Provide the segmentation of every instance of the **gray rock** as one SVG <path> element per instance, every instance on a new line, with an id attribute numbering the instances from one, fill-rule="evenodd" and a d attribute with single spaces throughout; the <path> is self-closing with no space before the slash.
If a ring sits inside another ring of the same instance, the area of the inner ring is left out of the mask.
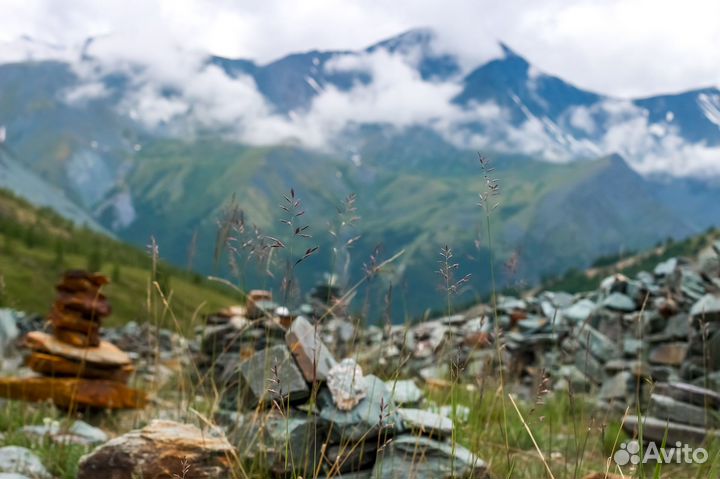
<path id="1" fill-rule="evenodd" d="M 595 383 L 598 384 L 602 383 L 605 378 L 605 375 L 603 365 L 591 354 L 582 348 L 579 348 L 575 354 L 575 367 L 586 377 Z"/>
<path id="2" fill-rule="evenodd" d="M 383 448 L 376 461 L 372 478 L 377 479 L 446 479 L 458 477 L 475 478 L 488 478 L 487 465 L 480 459 L 462 446 L 456 444 L 454 448 L 451 444 L 420 436 L 404 435 L 395 439 L 388 445 Z"/>
<path id="3" fill-rule="evenodd" d="M 628 296 L 621 293 L 616 292 L 612 293 L 603 300 L 602 305 L 607 308 L 612 310 L 624 312 L 631 312 L 636 311 L 637 307 L 634 300 Z"/>
<path id="4" fill-rule="evenodd" d="M 581 347 L 586 349 L 596 358 L 604 362 L 621 355 L 617 344 L 612 341 L 606 336 L 590 326 L 586 324 L 579 329 L 577 333 L 577 340 Z"/>
<path id="5" fill-rule="evenodd" d="M 398 413 L 403 422 L 404 426 L 408 429 L 429 435 L 437 437 L 447 436 L 453 433 L 453 422 L 448 418 L 442 415 L 420 409 L 402 408 L 398 408 Z"/>
<path id="6" fill-rule="evenodd" d="M 26 475 L 15 473 L 10 473 L 0 472 L 0 479 L 31 479 L 26 476 Z"/>
<path id="7" fill-rule="evenodd" d="M 653 272 L 657 276 L 661 277 L 668 276 L 674 273 L 676 269 L 679 261 L 675 258 L 671 258 L 663 262 L 657 264 Z"/>
<path id="8" fill-rule="evenodd" d="M 19 313 L 11 309 L 5 308 L 0 308 L 0 358 L 4 356 L 7 352 L 8 346 L 18 337 L 20 332 L 17 326 L 18 317 Z"/>
<path id="9" fill-rule="evenodd" d="M 0 472 L 13 473 L 19 473 L 33 478 L 40 479 L 51 478 L 50 474 L 46 469 L 38 457 L 27 448 L 15 446 L 5 446 L 0 449 Z"/>
<path id="10" fill-rule="evenodd" d="M 630 434 L 635 436 L 639 433 L 638 428 L 639 424 L 642 424 L 642 429 L 643 439 L 647 441 L 654 441 L 660 444 L 664 439 L 667 431 L 667 439 L 666 443 L 671 444 L 677 442 L 686 443 L 692 445 L 701 445 L 709 435 L 713 438 L 720 438 L 720 432 L 715 431 L 710 432 L 703 428 L 676 423 L 653 417 L 645 416 L 641 418 L 637 416 L 628 416 L 623 423 L 623 428 Z"/>
<path id="11" fill-rule="evenodd" d="M 320 409 L 320 417 L 331 423 L 330 428 L 332 434 L 338 441 L 343 440 L 357 441 L 363 438 L 369 439 L 377 437 L 382 430 L 391 434 L 402 429 L 402 424 L 385 384 L 382 380 L 372 375 L 364 376 L 365 389 L 368 394 L 351 410 L 342 410 L 337 407 L 328 389 L 322 389 L 318 395 L 318 405 Z M 379 421 L 382 416 L 382 425 Z"/>
<path id="12" fill-rule="evenodd" d="M 303 376 L 285 345 L 277 345 L 270 348 L 258 351 L 251 357 L 238 365 L 230 365 L 223 375 L 223 381 L 226 386 L 223 401 L 223 406 L 228 409 L 246 409 L 254 407 L 262 401 L 267 400 L 280 400 L 293 402 L 303 400 L 311 394 Z"/>
<path id="13" fill-rule="evenodd" d="M 297 362 L 306 381 L 311 383 L 315 381 L 325 381 L 330 370 L 337 364 L 333 356 L 323 342 L 319 339 L 316 328 L 303 316 L 299 316 L 293 322 L 286 334 L 286 342 Z"/>
<path id="14" fill-rule="evenodd" d="M 695 319 L 700 319 L 704 321 L 712 321 L 720 319 L 720 297 L 710 294 L 706 294 L 699 299 L 692 307 L 689 314 Z"/>
<path id="15" fill-rule="evenodd" d="M 423 399 L 423 393 L 413 380 L 398 380 L 392 382 L 386 383 L 387 387 L 391 392 L 392 398 L 395 403 L 400 405 L 407 404 L 417 404 Z"/>
<path id="16" fill-rule="evenodd" d="M 583 299 L 562 311 L 563 317 L 577 324 L 585 323 L 596 307 L 595 303 L 588 299 Z"/>
<path id="17" fill-rule="evenodd" d="M 627 371 L 622 371 L 604 381 L 598 393 L 598 398 L 601 400 L 615 400 L 628 398 L 633 391 L 633 387 L 635 383 L 633 375 Z"/>
<path id="18" fill-rule="evenodd" d="M 654 392 L 661 395 L 667 396 L 680 401 L 703 407 L 708 407 L 716 410 L 720 410 L 720 393 L 690 384 L 682 383 L 657 383 L 654 388 Z"/>
<path id="19" fill-rule="evenodd" d="M 47 437 L 54 442 L 59 443 L 71 444 L 94 445 L 106 442 L 109 438 L 105 432 L 82 421 L 78 420 L 73 422 L 69 428 L 63 428 L 58 421 L 51 421 L 47 420 L 44 425 L 31 425 L 22 427 L 19 431 L 25 434 L 42 438 Z"/>
<path id="20" fill-rule="evenodd" d="M 300 477 L 312 477 L 321 461 L 321 449 L 328 432 L 328 426 L 326 422 L 311 414 L 298 413 L 290 413 L 287 417 L 275 416 L 269 419 L 266 424 L 267 439 L 264 445 L 269 447 L 269 460 L 272 471 L 277 475 L 292 475 Z"/>
<path id="21" fill-rule="evenodd" d="M 333 400 L 335 407 L 342 411 L 348 411 L 353 409 L 361 400 L 367 396 L 367 385 L 361 367 L 351 358 L 346 358 L 336 365 L 328 372 L 327 385 Z"/>
<path id="22" fill-rule="evenodd" d="M 706 408 L 678 401 L 670 397 L 652 393 L 648 413 L 654 417 L 688 425 L 712 428 L 717 428 L 720 423 L 718 418 L 718 414 L 714 408 Z"/>

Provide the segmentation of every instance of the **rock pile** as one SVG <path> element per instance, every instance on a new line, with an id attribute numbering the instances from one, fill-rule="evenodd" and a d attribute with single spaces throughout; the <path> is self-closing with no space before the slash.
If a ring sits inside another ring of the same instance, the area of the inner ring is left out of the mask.
<path id="1" fill-rule="evenodd" d="M 52 327 L 52 334 L 40 331 L 32 331 L 25 335 L 24 343 L 31 351 L 27 365 L 40 376 L 21 378 L 0 378 L 0 396 L 33 401 L 51 400 L 60 407 L 130 408 L 143 407 L 145 400 L 144 393 L 127 387 L 126 383 L 134 369 L 128 355 L 109 342 L 100 339 L 100 325 L 102 319 L 111 313 L 110 304 L 100 290 L 109 281 L 104 276 L 80 271 L 67 271 L 57 286 L 58 295 L 48 319 Z"/>
<path id="2" fill-rule="evenodd" d="M 448 442 L 454 428 L 451 419 L 429 411 L 400 407 L 400 401 L 418 404 L 422 393 L 407 381 L 387 384 L 375 375 L 366 375 L 353 359 L 345 359 L 338 363 L 320 337 L 318 328 L 305 316 L 298 316 L 282 334 L 282 342 L 278 333 L 247 357 L 238 356 L 226 364 L 220 382 L 223 395 L 218 421 L 226 427 L 231 442 L 239 448 L 241 456 L 249 459 L 260 454 L 268 456 L 272 476 L 283 477 L 293 474 L 311 478 L 317 470 L 330 477 L 354 472 L 359 477 L 452 477 L 485 477 L 487 470 L 485 463 L 461 446 Z M 256 341 L 252 328 L 248 328 L 235 339 L 241 343 Z M 408 476 L 409 465 L 423 472 Z"/>

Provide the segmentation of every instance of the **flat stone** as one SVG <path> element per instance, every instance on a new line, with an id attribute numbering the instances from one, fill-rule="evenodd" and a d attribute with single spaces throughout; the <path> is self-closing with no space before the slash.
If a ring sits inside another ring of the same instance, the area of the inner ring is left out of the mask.
<path id="1" fill-rule="evenodd" d="M 73 378 L 60 378 L 38 377 L 16 378 L 2 377 L 0 381 L 0 397 L 36 402 L 50 400 L 59 407 L 64 408 L 79 407 L 105 409 L 122 409 L 143 408 L 146 402 L 145 392 L 129 388 L 121 383 L 105 380 L 92 380 Z"/>
<path id="2" fill-rule="evenodd" d="M 28 449 L 23 447 L 13 446 L 0 447 L 0 472 L 7 473 L 16 473 L 26 475 L 33 478 L 40 479 L 49 479 L 52 477 L 42 463 L 39 458 Z"/>
<path id="3" fill-rule="evenodd" d="M 666 276 L 670 275 L 674 273 L 676 269 L 679 261 L 675 258 L 671 258 L 663 262 L 657 264 L 653 271 L 654 275 L 659 276 Z"/>
<path id="4" fill-rule="evenodd" d="M 347 411 L 351 410 L 363 399 L 367 396 L 367 385 L 360 367 L 352 358 L 346 358 L 330 370 L 328 374 L 327 385 L 333 399 L 335 406 L 342 411 Z"/>
<path id="5" fill-rule="evenodd" d="M 693 304 L 690 311 L 690 315 L 695 319 L 700 319 L 706 321 L 720 320 L 720 297 L 712 294 L 706 294 Z"/>
<path id="6" fill-rule="evenodd" d="M 80 313 L 88 319 L 94 319 L 96 320 L 111 315 L 112 309 L 106 297 L 100 293 L 84 292 L 76 292 L 70 293 L 60 292 L 53 306 L 61 311 L 76 311 Z"/>
<path id="7" fill-rule="evenodd" d="M 667 430 L 667 444 L 671 444 L 677 442 L 686 443 L 692 445 L 700 445 L 705 441 L 707 436 L 714 438 L 720 438 L 720 433 L 715 431 L 710 432 L 703 428 L 676 423 L 653 417 L 645 416 L 638 418 L 638 416 L 627 416 L 623 424 L 623 428 L 630 434 L 636 437 L 639 432 L 638 427 L 639 423 L 642 422 L 643 437 L 644 441 L 654 441 L 660 444 L 664 439 Z"/>
<path id="8" fill-rule="evenodd" d="M 476 479 L 489 477 L 487 464 L 462 446 L 441 442 L 421 436 L 404 435 L 394 439 L 390 444 L 384 447 L 375 464 L 372 477 L 380 479 L 447 479 L 457 477 L 471 478 Z"/>
<path id="9" fill-rule="evenodd" d="M 707 407 L 716 409 L 720 409 L 720 393 L 690 384 L 682 383 L 657 383 L 654 388 L 654 392 L 661 395 L 668 396 L 680 401 L 703 407 Z"/>
<path id="10" fill-rule="evenodd" d="M 318 395 L 318 405 L 320 409 L 320 416 L 331 424 L 330 429 L 333 435 L 338 441 L 345 440 L 355 441 L 377 437 L 381 427 L 391 435 L 402 428 L 401 420 L 397 414 L 390 394 L 383 381 L 372 375 L 366 375 L 363 380 L 365 390 L 367 395 L 351 410 L 342 410 L 337 407 L 328 389 L 322 389 Z M 382 424 L 379 423 L 382 416 Z"/>
<path id="11" fill-rule="evenodd" d="M 657 394 L 652 394 L 649 407 L 649 414 L 660 419 L 666 419 L 670 421 L 689 425 L 716 429 L 720 425 L 720 421 L 717 417 L 716 409 L 706 408 L 678 401 L 670 397 Z"/>
<path id="12" fill-rule="evenodd" d="M 61 341 L 46 333 L 38 331 L 34 331 L 27 334 L 24 339 L 26 344 L 33 350 L 45 352 L 78 361 L 83 361 L 99 367 L 114 367 L 126 365 L 131 363 L 130 357 L 124 352 L 112 344 L 106 341 L 101 341 L 99 346 L 90 348 L 80 348 L 69 345 Z"/>
<path id="13" fill-rule="evenodd" d="M 395 403 L 400 405 L 405 404 L 415 404 L 420 402 L 423 397 L 423 393 L 413 380 L 399 380 L 386 383 L 387 387 L 391 392 L 392 398 Z"/>
<path id="14" fill-rule="evenodd" d="M 48 319 L 54 328 L 66 329 L 87 334 L 99 334 L 100 322 L 96 321 L 85 319 L 80 315 L 59 310 L 57 308 L 53 308 L 49 314 Z"/>
<path id="15" fill-rule="evenodd" d="M 376 454 L 377 442 L 364 442 L 356 446 L 354 445 L 335 445 L 328 447 L 325 454 L 327 466 L 329 470 L 338 471 L 340 475 L 333 474 L 331 478 L 344 479 L 359 477 L 364 477 L 371 478 L 372 469 L 376 460 Z M 356 476 L 356 474 L 362 474 L 363 472 L 368 475 L 364 476 Z"/>
<path id="16" fill-rule="evenodd" d="M 304 316 L 299 316 L 293 322 L 286 334 L 286 342 L 296 361 L 306 381 L 311 383 L 315 381 L 326 381 L 329 372 L 337 363 L 327 347 L 318 337 L 318 331 Z"/>
<path id="17" fill-rule="evenodd" d="M 28 366 L 34 371 L 46 376 L 57 377 L 80 377 L 88 379 L 104 379 L 121 383 L 127 383 L 130 376 L 135 370 L 133 366 L 129 364 L 116 368 L 103 368 L 95 367 L 79 361 L 74 361 L 58 356 L 43 353 L 33 352 L 30 356 L 27 361 Z"/>
<path id="18" fill-rule="evenodd" d="M 648 358 L 651 363 L 673 366 L 678 366 L 682 365 L 686 358 L 688 350 L 688 344 L 683 342 L 674 342 L 672 343 L 666 343 L 658 345 L 651 350 Z"/>
<path id="19" fill-rule="evenodd" d="M 594 302 L 588 299 L 582 299 L 571 306 L 562 310 L 563 317 L 577 324 L 584 323 L 596 308 L 596 306 Z"/>
<path id="20" fill-rule="evenodd" d="M 170 421 L 154 420 L 142 430 L 135 430 L 111 440 L 81 458 L 79 463 L 77 479 L 96 479 L 101 477 L 116 479 L 132 479 L 136 477 L 157 478 L 185 477 L 196 479 L 212 479 L 231 476 L 231 463 L 234 451 L 232 447 L 223 434 L 215 430 L 210 433 L 202 431 L 194 426 Z"/>
<path id="21" fill-rule="evenodd" d="M 605 377 L 604 367 L 592 354 L 580 347 L 575 354 L 575 367 L 586 377 L 597 384 L 602 383 Z"/>
<path id="22" fill-rule="evenodd" d="M 256 352 L 253 356 L 237 365 L 232 363 L 223 376 L 226 387 L 224 398 L 224 405 L 231 409 L 239 408 L 245 409 L 254 407 L 263 401 L 269 400 L 274 401 L 278 400 L 295 402 L 307 398 L 311 393 L 287 346 L 281 344 Z"/>
<path id="23" fill-rule="evenodd" d="M 596 358 L 604 362 L 620 356 L 620 351 L 617 344 L 612 341 L 606 336 L 586 323 L 577 332 L 576 338 L 578 342 L 583 348 L 588 350 Z"/>
<path id="24" fill-rule="evenodd" d="M 615 311 L 628 312 L 632 312 L 636 310 L 637 306 L 634 300 L 628 296 L 624 294 L 617 292 L 613 292 L 602 301 L 602 305 L 607 308 Z"/>
<path id="25" fill-rule="evenodd" d="M 400 408 L 397 411 L 404 424 L 408 429 L 436 437 L 446 436 L 452 434 L 453 428 L 453 422 L 448 418 L 442 415 L 420 409 Z"/>

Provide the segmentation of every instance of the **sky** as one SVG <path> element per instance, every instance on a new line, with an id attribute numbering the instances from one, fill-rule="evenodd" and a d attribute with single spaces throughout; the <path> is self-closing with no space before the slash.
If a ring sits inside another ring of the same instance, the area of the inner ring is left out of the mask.
<path id="1" fill-rule="evenodd" d="M 42 44 L 61 47 L 53 53 L 60 56 L 63 48 L 79 46 L 89 36 L 113 35 L 123 39 L 127 55 L 150 55 L 160 59 L 169 50 L 177 47 L 228 56 L 251 58 L 263 64 L 292 52 L 313 49 L 358 49 L 412 28 L 426 26 L 436 30 L 444 47 L 458 54 L 469 69 L 493 53 L 497 39 L 505 42 L 540 68 L 587 89 L 618 97 L 637 97 L 720 84 L 720 3 L 716 0 L 501 0 L 305 0 L 301 1 L 279 0 L 63 0 L 0 0 L 0 59 L 18 59 L 28 47 L 16 40 L 25 35 Z M 35 55 L 48 55 L 36 50 Z"/>

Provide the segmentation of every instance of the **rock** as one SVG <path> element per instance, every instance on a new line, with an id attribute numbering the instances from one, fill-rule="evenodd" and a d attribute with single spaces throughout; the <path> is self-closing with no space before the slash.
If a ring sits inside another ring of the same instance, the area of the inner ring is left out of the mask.
<path id="1" fill-rule="evenodd" d="M 325 454 L 328 469 L 334 471 L 338 471 L 341 475 L 332 474 L 331 478 L 344 479 L 355 477 L 356 474 L 364 472 L 368 476 L 357 476 L 364 477 L 371 478 L 372 469 L 376 460 L 376 451 L 377 443 L 364 443 L 355 447 L 351 444 L 330 446 L 327 450 Z"/>
<path id="2" fill-rule="evenodd" d="M 135 369 L 130 363 L 118 368 L 103 368 L 91 366 L 87 363 L 67 359 L 57 356 L 41 353 L 34 352 L 29 356 L 27 364 L 32 370 L 45 376 L 58 377 L 83 377 L 89 379 L 104 379 L 125 384 Z"/>
<path id="3" fill-rule="evenodd" d="M 713 409 L 720 409 L 720 393 L 689 384 L 681 383 L 657 383 L 654 388 L 654 392 L 661 395 L 667 396 L 680 401 L 703 407 L 707 407 Z"/>
<path id="4" fill-rule="evenodd" d="M 143 408 L 146 402 L 145 393 L 128 387 L 120 383 L 106 380 L 92 380 L 73 378 L 58 378 L 40 377 L 18 378 L 0 377 L 0 397 L 37 402 L 39 401 L 52 400 L 55 405 L 62 408 L 80 407 L 87 408 L 115 409 Z"/>
<path id="5" fill-rule="evenodd" d="M 106 442 L 108 438 L 107 434 L 103 431 L 79 420 L 72 423 L 70 427 L 66 429 L 62 428 L 59 422 L 46 419 L 44 425 L 35 425 L 25 426 L 19 430 L 24 434 L 35 436 L 42 438 L 47 437 L 54 442 L 59 443 L 68 444 L 95 445 Z"/>
<path id="6" fill-rule="evenodd" d="M 334 358 L 326 346 L 318 337 L 316 328 L 303 316 L 299 316 L 292 323 L 286 335 L 286 342 L 296 361 L 306 381 L 312 383 L 316 381 L 325 381 L 330 370 L 337 364 Z"/>
<path id="7" fill-rule="evenodd" d="M 712 439 L 720 438 L 720 433 L 716 432 L 709 432 L 702 428 L 677 423 L 669 422 L 665 420 L 647 416 L 640 418 L 637 416 L 627 416 L 623 424 L 623 428 L 630 434 L 636 437 L 638 433 L 638 425 L 642 420 L 643 438 L 646 441 L 654 441 L 659 444 L 664 440 L 667 430 L 667 444 L 678 442 L 699 446 L 704 442 L 707 436 L 711 436 Z"/>
<path id="8" fill-rule="evenodd" d="M 361 399 L 354 408 L 347 410 L 340 409 L 327 389 L 322 389 L 318 395 L 318 405 L 320 409 L 320 416 L 331 424 L 330 429 L 333 436 L 339 441 L 355 441 L 377 437 L 382 430 L 390 435 L 402 428 L 401 422 L 398 416 L 390 394 L 383 381 L 371 374 L 363 378 L 363 388 L 367 395 Z"/>
<path id="9" fill-rule="evenodd" d="M 423 397 L 423 393 L 413 380 L 398 380 L 386 384 L 391 393 L 392 398 L 395 403 L 400 405 L 407 404 L 415 404 L 420 402 Z"/>
<path id="10" fill-rule="evenodd" d="M 135 430 L 111 440 L 81 458 L 78 468 L 77 479 L 96 479 L 100 477 L 112 479 L 132 479 L 136 477 L 159 478 L 186 477 L 196 479 L 214 479 L 220 477 L 230 477 L 233 449 L 223 434 L 216 431 L 210 433 L 204 432 L 194 426 L 171 421 L 153 420 L 149 425 L 140 430 Z"/>
<path id="11" fill-rule="evenodd" d="M 596 307 L 595 303 L 588 299 L 583 299 L 567 308 L 562 310 L 563 317 L 577 324 L 585 323 Z"/>
<path id="12" fill-rule="evenodd" d="M 700 298 L 697 302 L 694 303 L 690 310 L 690 314 L 693 319 L 699 319 L 703 321 L 711 321 L 720 320 L 720 297 L 710 294 L 706 294 Z"/>
<path id="13" fill-rule="evenodd" d="M 448 418 L 442 415 L 419 409 L 399 408 L 397 411 L 405 427 L 411 430 L 426 434 L 431 436 L 440 437 L 447 436 L 453 433 L 453 422 Z"/>
<path id="14" fill-rule="evenodd" d="M 717 411 L 713 408 L 706 408 L 678 401 L 670 397 L 652 393 L 648 413 L 653 416 L 663 420 L 696 426 L 717 429 L 720 425 L 720 421 L 717 417 Z"/>
<path id="15" fill-rule="evenodd" d="M 627 398 L 629 392 L 634 392 L 633 388 L 635 384 L 634 375 L 627 371 L 623 371 L 618 373 L 614 376 L 604 381 L 598 393 L 598 399 L 602 401 L 618 400 Z"/>
<path id="16" fill-rule="evenodd" d="M 17 473 L 38 479 L 50 479 L 51 475 L 46 469 L 38 457 L 29 450 L 23 447 L 13 446 L 0 447 L 0 472 L 9 473 Z"/>
<path id="17" fill-rule="evenodd" d="M 485 478 L 489 477 L 486 464 L 465 448 L 456 444 L 453 449 L 451 444 L 420 436 L 403 435 L 394 439 L 391 443 L 383 448 L 376 461 L 372 477 L 379 479 L 447 479 L 456 477 L 477 478 Z"/>
<path id="18" fill-rule="evenodd" d="M 5 308 L 0 308 L 0 358 L 4 356 L 9 346 L 19 335 L 19 330 L 17 326 L 17 320 L 19 315 L 13 310 Z"/>
<path id="19" fill-rule="evenodd" d="M 655 276 L 659 276 L 661 277 L 670 275 L 674 273 L 678 265 L 678 260 L 675 258 L 671 258 L 663 262 L 657 264 L 653 272 Z"/>
<path id="20" fill-rule="evenodd" d="M 25 337 L 25 342 L 27 346 L 36 351 L 45 352 L 77 361 L 83 361 L 93 366 L 104 367 L 120 367 L 131 363 L 129 356 L 124 352 L 112 344 L 106 341 L 101 341 L 98 347 L 86 348 L 76 347 L 65 343 L 46 333 L 38 331 L 29 332 Z"/>
<path id="21" fill-rule="evenodd" d="M 310 396 L 310 391 L 302 374 L 295 363 L 287 347 L 284 344 L 258 351 L 250 358 L 237 365 L 232 363 L 229 369 L 222 375 L 226 386 L 224 394 L 224 406 L 230 409 L 246 409 L 254 407 L 263 401 L 269 400 L 273 401 L 278 400 L 294 402 L 302 400 Z"/>
<path id="22" fill-rule="evenodd" d="M 679 366 L 683 364 L 687 355 L 688 348 L 688 344 L 683 342 L 663 343 L 650 350 L 649 359 L 650 363 L 674 366 Z"/>
<path id="23" fill-rule="evenodd" d="M 0 479 L 30 479 L 25 475 L 21 474 L 13 473 L 0 472 Z"/>
<path id="24" fill-rule="evenodd" d="M 367 387 L 360 367 L 352 358 L 345 358 L 328 372 L 327 385 L 335 405 L 340 411 L 348 411 L 353 409 L 361 400 L 367 396 Z"/>
<path id="25" fill-rule="evenodd" d="M 596 358 L 603 362 L 616 357 L 620 356 L 620 351 L 617 344 L 612 341 L 606 336 L 587 324 L 586 324 L 577 331 L 577 340 L 580 345 L 591 353 Z"/>
<path id="26" fill-rule="evenodd" d="M 438 413 L 448 418 L 464 423 L 468 421 L 470 414 L 470 408 L 466 406 L 460 405 L 459 404 L 454 406 L 454 409 L 452 405 L 446 405 L 442 406 L 438 409 Z"/>
<path id="27" fill-rule="evenodd" d="M 312 477 L 319 466 L 321 459 L 321 450 L 328 433 L 328 424 L 311 414 L 303 413 L 290 413 L 283 417 L 278 414 L 267 420 L 265 427 L 268 437 L 265 446 L 269 447 L 269 460 L 272 471 L 277 475 L 299 477 Z"/>
<path id="28" fill-rule="evenodd" d="M 616 292 L 613 292 L 603 300 L 601 304 L 605 307 L 612 310 L 616 311 L 627 312 L 631 312 L 636 311 L 637 307 L 634 300 L 628 296 L 624 294 Z"/>

